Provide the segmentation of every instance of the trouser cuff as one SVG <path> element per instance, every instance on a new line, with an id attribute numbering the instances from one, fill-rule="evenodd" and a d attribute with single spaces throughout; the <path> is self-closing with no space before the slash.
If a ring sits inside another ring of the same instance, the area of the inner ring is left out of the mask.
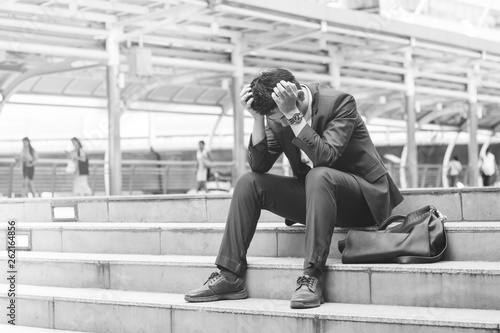
<path id="1" fill-rule="evenodd" d="M 215 263 L 217 265 L 219 269 L 222 267 L 236 274 L 241 277 L 244 273 L 246 269 L 246 264 L 245 264 L 241 262 L 234 261 L 234 260 L 228 257 L 222 256 L 219 255 L 216 260 Z"/>

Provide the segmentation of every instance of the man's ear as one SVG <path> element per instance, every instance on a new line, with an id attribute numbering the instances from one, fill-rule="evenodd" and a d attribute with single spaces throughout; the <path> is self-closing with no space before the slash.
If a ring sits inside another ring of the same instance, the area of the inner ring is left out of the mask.
<path id="1" fill-rule="evenodd" d="M 302 102 L 303 102 L 305 98 L 305 94 L 303 90 L 299 90 L 297 96 L 299 101 L 300 100 Z"/>

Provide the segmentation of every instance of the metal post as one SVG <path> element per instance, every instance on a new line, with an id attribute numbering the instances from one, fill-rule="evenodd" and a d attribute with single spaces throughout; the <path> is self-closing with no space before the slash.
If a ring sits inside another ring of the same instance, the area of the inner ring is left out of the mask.
<path id="1" fill-rule="evenodd" d="M 405 144 L 403 148 L 401 154 L 400 170 L 399 174 L 400 182 L 400 188 L 404 189 L 408 188 L 407 179 L 407 171 L 406 167 L 407 169 L 408 144 Z"/>
<path id="2" fill-rule="evenodd" d="M 233 74 L 232 83 L 232 99 L 234 108 L 233 109 L 234 131 L 234 153 L 233 158 L 235 162 L 234 176 L 233 179 L 234 181 L 240 177 L 245 172 L 246 158 L 246 148 L 244 140 L 244 119 L 243 108 L 239 101 L 239 94 L 243 86 L 243 81 L 244 77 L 243 70 L 243 57 L 241 53 L 241 42 L 235 41 L 235 48 L 232 54 L 232 61 L 236 68 Z"/>
<path id="3" fill-rule="evenodd" d="M 455 137 L 448 145 L 443 158 L 442 167 L 442 179 L 443 187 L 450 187 L 448 180 L 448 172 L 449 164 L 451 157 L 453 151 L 457 142 L 461 132 L 457 132 Z M 454 185 L 453 183 L 451 186 L 453 187 Z"/>
<path id="4" fill-rule="evenodd" d="M 331 85 L 334 89 L 340 89 L 340 73 L 339 56 L 339 52 L 338 48 L 330 48 L 328 51 L 329 55 L 331 59 L 329 66 L 329 74 L 332 78 Z"/>
<path id="5" fill-rule="evenodd" d="M 477 111 L 478 107 L 477 98 L 477 77 L 479 73 L 479 64 L 476 64 L 468 73 L 469 82 L 468 89 L 469 98 L 468 96 L 469 114 L 468 128 L 469 134 L 468 154 L 469 164 L 469 186 L 478 186 L 478 179 L 479 175 L 478 164 L 478 142 L 477 138 L 478 122 L 478 118 Z"/>
<path id="6" fill-rule="evenodd" d="M 415 101 L 415 78 L 411 47 L 406 52 L 405 63 L 406 73 L 404 78 L 406 86 L 405 99 L 405 110 L 407 118 L 407 145 L 408 149 L 407 156 L 407 162 L 410 179 L 410 187 L 415 188 L 418 186 L 418 166 L 416 136 L 416 131 L 415 127 L 417 122 L 416 120 Z"/>
<path id="7" fill-rule="evenodd" d="M 9 167 L 9 176 L 8 187 L 7 191 L 8 197 L 13 197 L 14 189 L 13 185 L 14 181 L 14 174 L 15 162 L 12 162 Z"/>
<path id="8" fill-rule="evenodd" d="M 120 100 L 120 90 L 118 84 L 119 66 L 120 62 L 119 45 L 117 40 L 118 30 L 113 29 L 110 34 L 106 42 L 106 46 L 109 56 L 107 67 L 107 83 L 108 105 L 108 124 L 109 130 L 108 134 L 109 166 L 109 183 L 110 195 L 121 195 L 122 183 L 121 160 L 120 133 L 120 119 L 121 115 Z"/>

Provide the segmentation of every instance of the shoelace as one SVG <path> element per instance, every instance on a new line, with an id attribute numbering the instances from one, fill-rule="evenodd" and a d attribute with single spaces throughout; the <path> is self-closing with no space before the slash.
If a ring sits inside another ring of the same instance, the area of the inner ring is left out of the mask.
<path id="1" fill-rule="evenodd" d="M 206 284 L 213 279 L 215 280 L 216 279 L 220 277 L 221 276 L 223 276 L 218 272 L 213 272 L 209 277 L 205 283 L 204 282 L 204 286 Z"/>
<path id="2" fill-rule="evenodd" d="M 303 286 L 307 286 L 310 291 L 313 292 L 314 283 L 316 279 L 313 277 L 306 276 L 302 276 L 297 279 L 297 286 L 296 290 L 300 289 Z"/>

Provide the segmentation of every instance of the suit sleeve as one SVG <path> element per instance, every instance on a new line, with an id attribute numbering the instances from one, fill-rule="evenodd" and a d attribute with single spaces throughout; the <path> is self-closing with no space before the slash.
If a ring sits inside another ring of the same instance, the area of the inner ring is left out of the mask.
<path id="1" fill-rule="evenodd" d="M 345 94 L 340 96 L 332 102 L 329 114 L 330 119 L 321 137 L 313 130 L 311 126 L 306 125 L 294 140 L 293 143 L 308 155 L 315 167 L 320 166 L 332 167 L 338 159 L 343 153 L 359 120 L 359 116 L 357 112 L 354 98 L 351 95 Z"/>
<path id="2" fill-rule="evenodd" d="M 251 169 L 253 172 L 262 173 L 269 171 L 275 162 L 279 157 L 282 153 L 282 149 L 272 129 L 267 126 L 265 131 L 266 135 L 264 139 L 260 142 L 252 146 L 252 136 L 250 139 L 248 150 L 248 154 L 247 159 Z"/>

